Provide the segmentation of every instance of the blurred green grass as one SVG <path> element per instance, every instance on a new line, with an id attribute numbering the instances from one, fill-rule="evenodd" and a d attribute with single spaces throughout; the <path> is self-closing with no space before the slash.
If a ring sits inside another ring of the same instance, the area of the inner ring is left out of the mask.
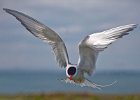
<path id="1" fill-rule="evenodd" d="M 36 94 L 38 93 L 34 94 L 26 94 L 10 95 L 5 95 L 1 96 L 3 95 L 0 96 L 0 100 L 140 100 L 140 95 L 112 95 L 106 94 L 108 95 L 103 94 L 105 95 L 101 94 L 97 94 L 83 93 L 53 93 L 47 94 L 43 93 L 39 94 L 41 93 Z"/>

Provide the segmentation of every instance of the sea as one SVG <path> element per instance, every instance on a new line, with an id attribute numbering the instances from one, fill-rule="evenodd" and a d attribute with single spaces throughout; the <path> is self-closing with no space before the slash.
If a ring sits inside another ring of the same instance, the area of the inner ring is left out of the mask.
<path id="1" fill-rule="evenodd" d="M 47 93 L 66 92 L 84 92 L 110 94 L 135 94 L 140 93 L 140 71 L 98 71 L 94 73 L 91 77 L 86 76 L 88 79 L 98 84 L 99 84 L 103 85 L 112 83 L 114 81 L 118 81 L 114 85 L 107 87 L 102 88 L 101 90 L 88 87 L 81 87 L 77 85 L 70 84 L 63 82 L 60 81 L 60 80 L 65 78 L 65 72 L 61 71 L 60 72 L 54 71 L 29 71 L 17 70 L 13 70 L 11 71 L 0 71 L 0 95 L 5 94 L 14 95 L 12 94 L 29 93 Z"/>

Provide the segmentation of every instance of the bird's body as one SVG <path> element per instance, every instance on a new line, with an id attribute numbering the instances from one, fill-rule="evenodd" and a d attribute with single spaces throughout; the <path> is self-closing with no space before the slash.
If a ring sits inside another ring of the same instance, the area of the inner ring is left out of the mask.
<path id="1" fill-rule="evenodd" d="M 98 57 L 99 52 L 103 51 L 106 48 L 111 44 L 117 40 L 125 35 L 127 35 L 129 31 L 132 31 L 138 25 L 134 24 L 130 24 L 110 29 L 102 32 L 96 33 L 94 33 L 85 37 L 79 44 L 79 59 L 77 64 L 72 64 L 70 63 L 67 51 L 65 44 L 59 35 L 54 31 L 48 27 L 36 20 L 29 16 L 17 11 L 3 8 L 3 10 L 12 15 L 18 20 L 20 21 L 23 26 L 35 36 L 39 38 L 44 41 L 48 42 L 48 44 L 52 47 L 56 60 L 58 63 L 60 67 L 62 67 L 66 68 L 66 74 L 67 78 L 61 81 L 64 81 L 70 83 L 77 84 L 81 86 L 87 86 L 100 89 L 100 87 L 110 86 L 111 85 L 115 83 L 113 82 L 112 84 L 101 86 L 103 85 L 98 85 L 88 80 L 84 77 L 85 72 L 86 73 L 89 75 L 91 75 L 95 69 L 97 57 Z"/>

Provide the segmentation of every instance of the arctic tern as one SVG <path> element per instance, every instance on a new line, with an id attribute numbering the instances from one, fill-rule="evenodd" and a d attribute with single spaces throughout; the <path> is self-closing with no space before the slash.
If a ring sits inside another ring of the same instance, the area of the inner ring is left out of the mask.
<path id="1" fill-rule="evenodd" d="M 102 85 L 96 84 L 92 82 L 85 78 L 84 74 L 87 73 L 85 74 L 91 75 L 95 69 L 96 63 L 97 58 L 99 53 L 105 49 L 111 44 L 120 38 L 121 38 L 125 35 L 129 34 L 128 32 L 133 30 L 133 29 L 137 27 L 137 24 L 130 24 L 122 26 L 121 26 L 107 30 L 89 35 L 84 38 L 79 44 L 79 59 L 77 64 L 72 64 L 69 60 L 69 59 L 66 46 L 65 45 L 65 44 L 61 38 L 57 33 L 47 26 L 27 15 L 17 11 L 9 9 L 3 8 L 6 12 L 14 16 L 19 21 L 20 21 L 23 26 L 36 37 L 39 38 L 44 41 L 48 42 L 48 44 L 52 47 L 56 60 L 60 67 L 62 67 L 66 68 L 66 78 L 60 81 L 63 81 L 67 83 L 70 83 L 82 86 L 86 86 L 94 88 L 101 89 L 101 87 L 104 87 L 109 86 L 117 82 L 115 80 L 113 83 L 106 85 Z"/>

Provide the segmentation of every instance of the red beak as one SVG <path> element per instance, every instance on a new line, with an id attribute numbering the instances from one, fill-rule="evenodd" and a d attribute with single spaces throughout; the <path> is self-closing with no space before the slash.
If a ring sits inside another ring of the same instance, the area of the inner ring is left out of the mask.
<path id="1" fill-rule="evenodd" d="M 72 80 L 72 75 L 70 75 L 69 79 Z"/>

